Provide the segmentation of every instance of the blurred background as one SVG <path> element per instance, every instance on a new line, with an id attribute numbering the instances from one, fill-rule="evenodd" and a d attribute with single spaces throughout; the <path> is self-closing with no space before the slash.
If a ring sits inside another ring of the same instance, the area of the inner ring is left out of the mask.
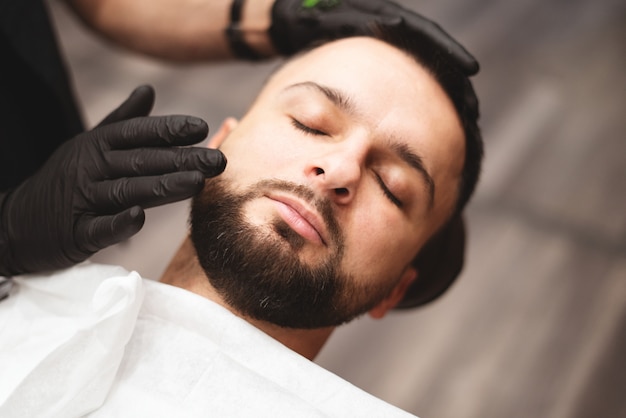
<path id="1" fill-rule="evenodd" d="M 425 0 L 400 2 L 433 19 L 464 44 L 481 61 L 481 73 L 473 79 L 482 105 L 482 127 L 487 148 L 482 181 L 467 213 L 469 236 L 466 267 L 457 283 L 439 301 L 416 311 L 395 313 L 378 322 L 365 317 L 336 331 L 316 362 L 367 391 L 422 418 L 551 417 L 555 418 L 626 417 L 626 172 L 626 3 L 622 0 Z M 203 117 L 215 132 L 225 116 L 241 116 L 263 81 L 278 62 L 179 66 L 168 65 L 117 49 L 86 31 L 59 1 L 49 1 L 87 125 L 93 126 L 140 84 L 151 83 L 158 93 L 154 114 L 190 114 Z M 119 264 L 157 280 L 186 233 L 187 202 L 149 210 L 145 228 L 128 242 L 106 250 L 94 257 L 96 261 Z"/>

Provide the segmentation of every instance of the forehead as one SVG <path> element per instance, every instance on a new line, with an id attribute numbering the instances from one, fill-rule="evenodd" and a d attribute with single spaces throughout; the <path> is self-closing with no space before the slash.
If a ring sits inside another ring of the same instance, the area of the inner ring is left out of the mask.
<path id="1" fill-rule="evenodd" d="M 431 74 L 406 53 L 382 41 L 366 37 L 354 37 L 328 43 L 292 60 L 274 74 L 259 96 L 275 95 L 291 85 L 309 82 L 313 82 L 336 89 L 346 94 L 357 106 L 358 112 L 365 122 L 375 122 L 383 128 L 411 131 L 403 133 L 414 138 L 429 138 L 434 140 L 462 136 L 462 131 L 455 108 L 443 89 Z M 384 126 L 386 119 L 394 126 Z"/>
<path id="2" fill-rule="evenodd" d="M 364 37 L 357 37 L 331 42 L 306 53 L 289 62 L 274 75 L 265 90 L 283 89 L 292 84 L 311 81 L 338 89 L 344 92 L 360 104 L 359 108 L 366 117 L 378 119 L 391 111 L 399 115 L 410 115 L 415 118 L 415 112 L 419 112 L 424 120 L 435 118 L 443 111 L 446 116 L 456 116 L 455 110 L 444 91 L 430 74 L 410 56 L 396 48 L 376 39 Z"/>

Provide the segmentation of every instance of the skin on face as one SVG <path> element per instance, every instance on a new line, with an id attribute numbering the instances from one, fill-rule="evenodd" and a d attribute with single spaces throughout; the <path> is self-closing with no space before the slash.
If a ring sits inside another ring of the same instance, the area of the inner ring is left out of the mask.
<path id="1" fill-rule="evenodd" d="M 290 62 L 271 78 L 243 119 L 220 146 L 229 162 L 222 176 L 240 192 L 263 179 L 283 180 L 306 186 L 318 196 L 330 199 L 335 217 L 343 234 L 345 247 L 340 269 L 356 280 L 395 283 L 410 267 L 410 263 L 421 247 L 448 218 L 453 208 L 465 152 L 464 135 L 453 105 L 435 79 L 410 57 L 385 43 L 371 38 L 348 38 L 322 46 Z M 302 260 L 314 264 L 323 260 L 333 249 L 313 207 L 301 198 L 282 192 L 267 195 L 249 202 L 244 208 L 247 220 L 263 228 L 279 215 L 307 239 L 299 254 Z"/>

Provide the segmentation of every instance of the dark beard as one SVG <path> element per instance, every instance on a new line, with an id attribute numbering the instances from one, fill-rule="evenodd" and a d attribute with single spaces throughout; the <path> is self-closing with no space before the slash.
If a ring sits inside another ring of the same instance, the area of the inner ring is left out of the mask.
<path id="1" fill-rule="evenodd" d="M 218 178 L 207 181 L 204 192 L 193 200 L 191 214 L 191 238 L 197 252 L 199 261 L 212 285 L 229 305 L 245 316 L 269 322 L 283 327 L 308 329 L 340 325 L 371 309 L 388 293 L 389 289 L 378 286 L 366 286 L 357 284 L 354 279 L 339 272 L 343 251 L 343 238 L 328 201 L 314 202 L 323 219 L 331 236 L 329 244 L 333 253 L 318 265 L 311 266 L 299 259 L 298 252 L 305 244 L 305 240 L 278 217 L 267 227 L 254 226 L 245 221 L 242 208 L 246 202 L 263 196 L 263 192 L 269 190 L 280 190 L 287 191 L 309 202 L 313 201 L 313 192 L 307 188 L 283 181 L 268 180 L 257 183 L 245 193 L 238 195 L 230 192 L 224 181 Z"/>

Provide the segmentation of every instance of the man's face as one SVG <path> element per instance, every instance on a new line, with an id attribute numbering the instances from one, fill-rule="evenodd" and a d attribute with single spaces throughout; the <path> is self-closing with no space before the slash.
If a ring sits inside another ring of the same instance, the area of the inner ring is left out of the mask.
<path id="1" fill-rule="evenodd" d="M 226 294 L 225 282 L 235 289 L 244 287 L 252 290 L 239 298 L 253 307 L 238 307 L 235 298 L 223 297 L 245 315 L 291 327 L 316 327 L 336 325 L 368 310 L 390 293 L 411 268 L 411 261 L 421 247 L 446 220 L 452 211 L 463 164 L 464 140 L 462 129 L 452 104 L 436 81 L 411 58 L 391 46 L 370 38 L 350 38 L 322 46 L 289 63 L 272 77 L 246 115 L 220 148 L 228 158 L 227 168 L 218 180 L 209 180 L 202 197 L 195 200 L 191 226 L 197 237 L 206 236 L 201 244 L 194 239 L 199 258 L 209 277 L 225 274 L 224 265 L 233 277 L 223 279 L 216 288 Z M 297 320 L 302 311 L 311 311 L 313 319 Z M 288 308 L 278 302 L 289 297 L 297 301 Z M 250 274 L 265 272 L 272 277 L 250 279 Z M 275 305 L 282 315 L 262 313 Z M 255 286 L 272 281 L 259 292 L 254 293 Z M 206 260 L 204 252 L 213 254 Z"/>

